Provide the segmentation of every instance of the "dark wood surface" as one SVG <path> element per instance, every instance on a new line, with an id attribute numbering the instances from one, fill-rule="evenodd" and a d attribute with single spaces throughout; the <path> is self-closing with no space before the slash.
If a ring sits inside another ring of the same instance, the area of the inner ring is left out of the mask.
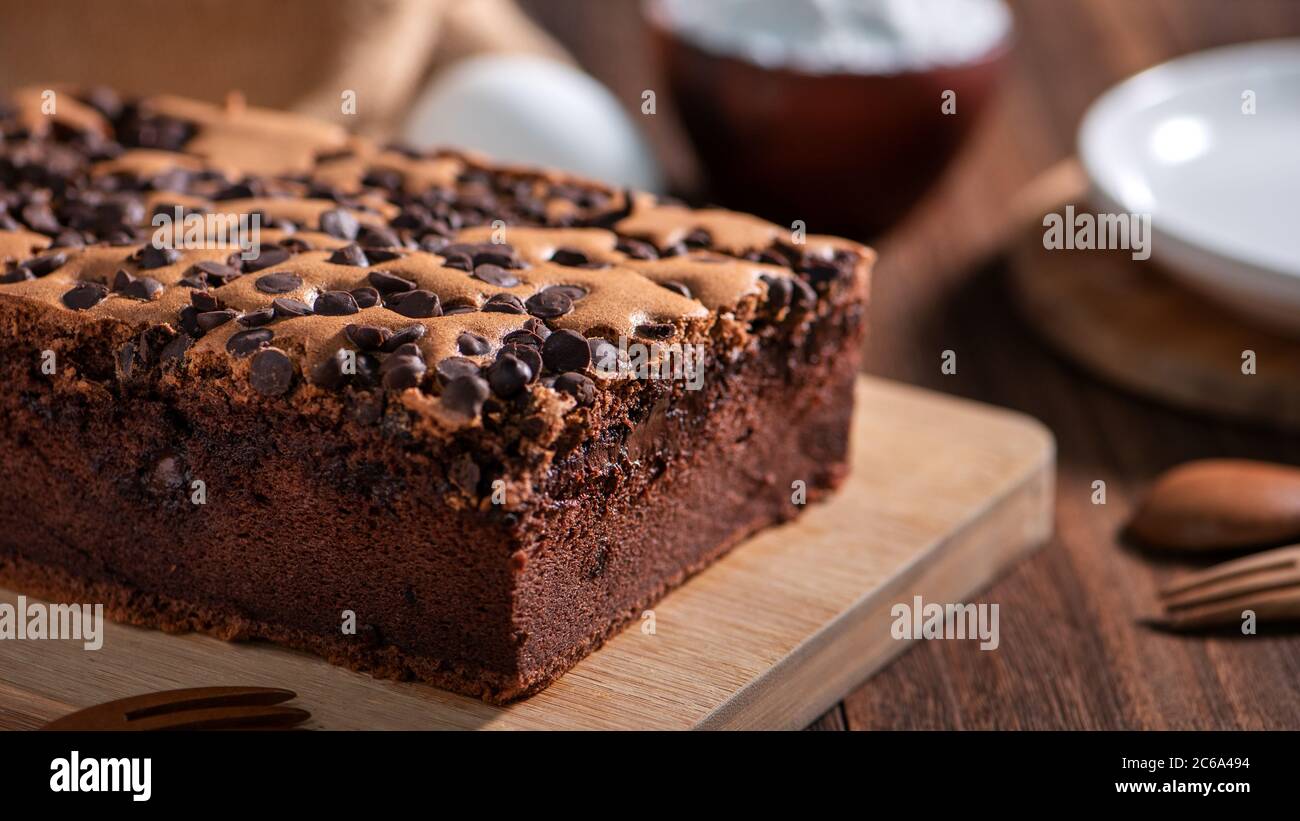
<path id="1" fill-rule="evenodd" d="M 948 176 L 905 223 L 875 244 L 881 253 L 873 299 L 868 371 L 1023 411 L 1045 422 L 1057 435 L 1059 450 L 1057 533 L 1050 544 L 978 598 L 1000 606 L 1001 647 L 984 653 L 972 642 L 924 642 L 864 684 L 816 723 L 814 729 L 1300 728 L 1300 632 L 1262 624 L 1258 636 L 1169 637 L 1138 625 L 1159 583 L 1196 562 L 1146 554 L 1125 546 L 1117 536 L 1140 494 L 1159 471 L 1190 458 L 1232 455 L 1300 463 L 1300 439 L 1186 415 L 1112 389 L 1050 353 L 1017 317 L 1005 288 L 1000 248 L 1012 224 L 1007 202 L 1041 171 L 1071 154 L 1079 117 L 1094 97 L 1125 76 L 1176 55 L 1236 41 L 1300 35 L 1300 4 L 1291 0 L 1021 0 L 1013 3 L 1019 28 L 1013 63 L 997 105 Z M 632 0 L 529 0 L 526 6 L 634 110 L 642 89 L 661 89 Z M 664 107 L 646 125 L 674 180 L 689 187 L 696 172 Z M 939 372 L 944 349 L 958 353 L 957 374 Z M 1107 504 L 1091 504 L 1093 481 L 1107 482 Z"/>

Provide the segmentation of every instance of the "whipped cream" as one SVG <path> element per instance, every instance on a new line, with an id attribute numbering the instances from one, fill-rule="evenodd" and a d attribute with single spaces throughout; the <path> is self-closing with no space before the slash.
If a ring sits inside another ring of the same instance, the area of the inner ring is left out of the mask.
<path id="1" fill-rule="evenodd" d="M 1006 40 L 1012 25 L 1011 15 L 1003 0 L 707 0 L 653 0 L 647 7 L 657 22 L 702 49 L 748 60 L 769 68 L 790 68 L 815 73 L 892 73 L 974 62 Z"/>

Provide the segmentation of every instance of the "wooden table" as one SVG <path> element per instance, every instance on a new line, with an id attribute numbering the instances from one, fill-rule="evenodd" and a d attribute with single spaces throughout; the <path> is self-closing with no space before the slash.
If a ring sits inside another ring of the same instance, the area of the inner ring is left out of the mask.
<path id="1" fill-rule="evenodd" d="M 1043 420 L 1059 437 L 1058 528 L 1053 542 L 987 591 L 979 600 L 1000 603 L 1002 644 L 996 652 L 982 652 L 971 642 L 923 643 L 859 688 L 813 726 L 820 729 L 994 728 L 999 729 L 1092 728 L 1183 729 L 1300 728 L 1300 633 L 1265 625 L 1255 637 L 1179 637 L 1157 634 L 1135 623 L 1151 607 L 1156 586 L 1190 563 L 1142 554 L 1121 544 L 1116 534 L 1154 474 L 1185 459 L 1239 455 L 1300 463 L 1300 439 L 1184 415 L 1113 389 L 1049 353 L 1019 320 L 1004 288 L 1000 245 L 1010 227 L 1007 202 L 1028 180 L 1071 153 L 1077 124 L 1089 101 L 1120 78 L 1176 55 L 1241 40 L 1300 35 L 1300 4 L 1289 0 L 1018 0 L 1018 48 L 1000 102 L 951 173 L 907 222 L 883 240 L 872 313 L 874 324 L 867 368 L 873 373 L 1021 410 Z M 524 4 L 633 109 L 643 88 L 661 88 L 636 20 L 634 0 L 533 0 Z M 667 117 L 648 124 L 674 178 L 689 181 L 694 172 Z M 941 375 L 940 353 L 947 348 L 958 352 L 957 374 Z M 1093 481 L 1107 482 L 1106 505 L 1091 504 Z"/>

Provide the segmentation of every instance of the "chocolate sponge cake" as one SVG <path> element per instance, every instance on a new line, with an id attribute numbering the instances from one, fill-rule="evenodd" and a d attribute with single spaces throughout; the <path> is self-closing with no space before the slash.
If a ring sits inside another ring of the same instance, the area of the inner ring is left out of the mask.
<path id="1" fill-rule="evenodd" d="M 757 530 L 791 518 L 837 485 L 843 475 L 872 252 L 848 241 L 793 232 L 740 213 L 686 206 L 552 172 L 502 166 L 460 153 L 382 145 L 290 114 L 164 97 L 126 100 L 106 90 L 19 90 L 0 102 L 0 446 L 0 584 L 57 600 L 101 601 L 114 619 L 171 630 L 282 643 L 379 676 L 413 678 L 499 703 L 540 691 L 665 594 Z"/>

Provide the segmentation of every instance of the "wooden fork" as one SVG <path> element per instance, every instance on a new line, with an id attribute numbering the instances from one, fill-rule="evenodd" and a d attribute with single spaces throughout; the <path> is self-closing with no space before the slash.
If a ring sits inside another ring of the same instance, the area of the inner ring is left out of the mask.
<path id="1" fill-rule="evenodd" d="M 48 723 L 42 730 L 197 730 L 220 729 L 276 729 L 292 727 L 311 717 L 309 711 L 280 705 L 297 696 L 292 690 L 252 687 L 207 687 L 163 691 L 116 700 L 81 710 Z"/>
<path id="2" fill-rule="evenodd" d="M 1254 611 L 1259 621 L 1279 621 L 1300 619 L 1300 545 L 1293 545 L 1226 562 L 1185 576 L 1162 588 L 1158 594 L 1165 613 L 1150 620 L 1155 625 L 1178 630 L 1240 624 L 1245 610 Z"/>

